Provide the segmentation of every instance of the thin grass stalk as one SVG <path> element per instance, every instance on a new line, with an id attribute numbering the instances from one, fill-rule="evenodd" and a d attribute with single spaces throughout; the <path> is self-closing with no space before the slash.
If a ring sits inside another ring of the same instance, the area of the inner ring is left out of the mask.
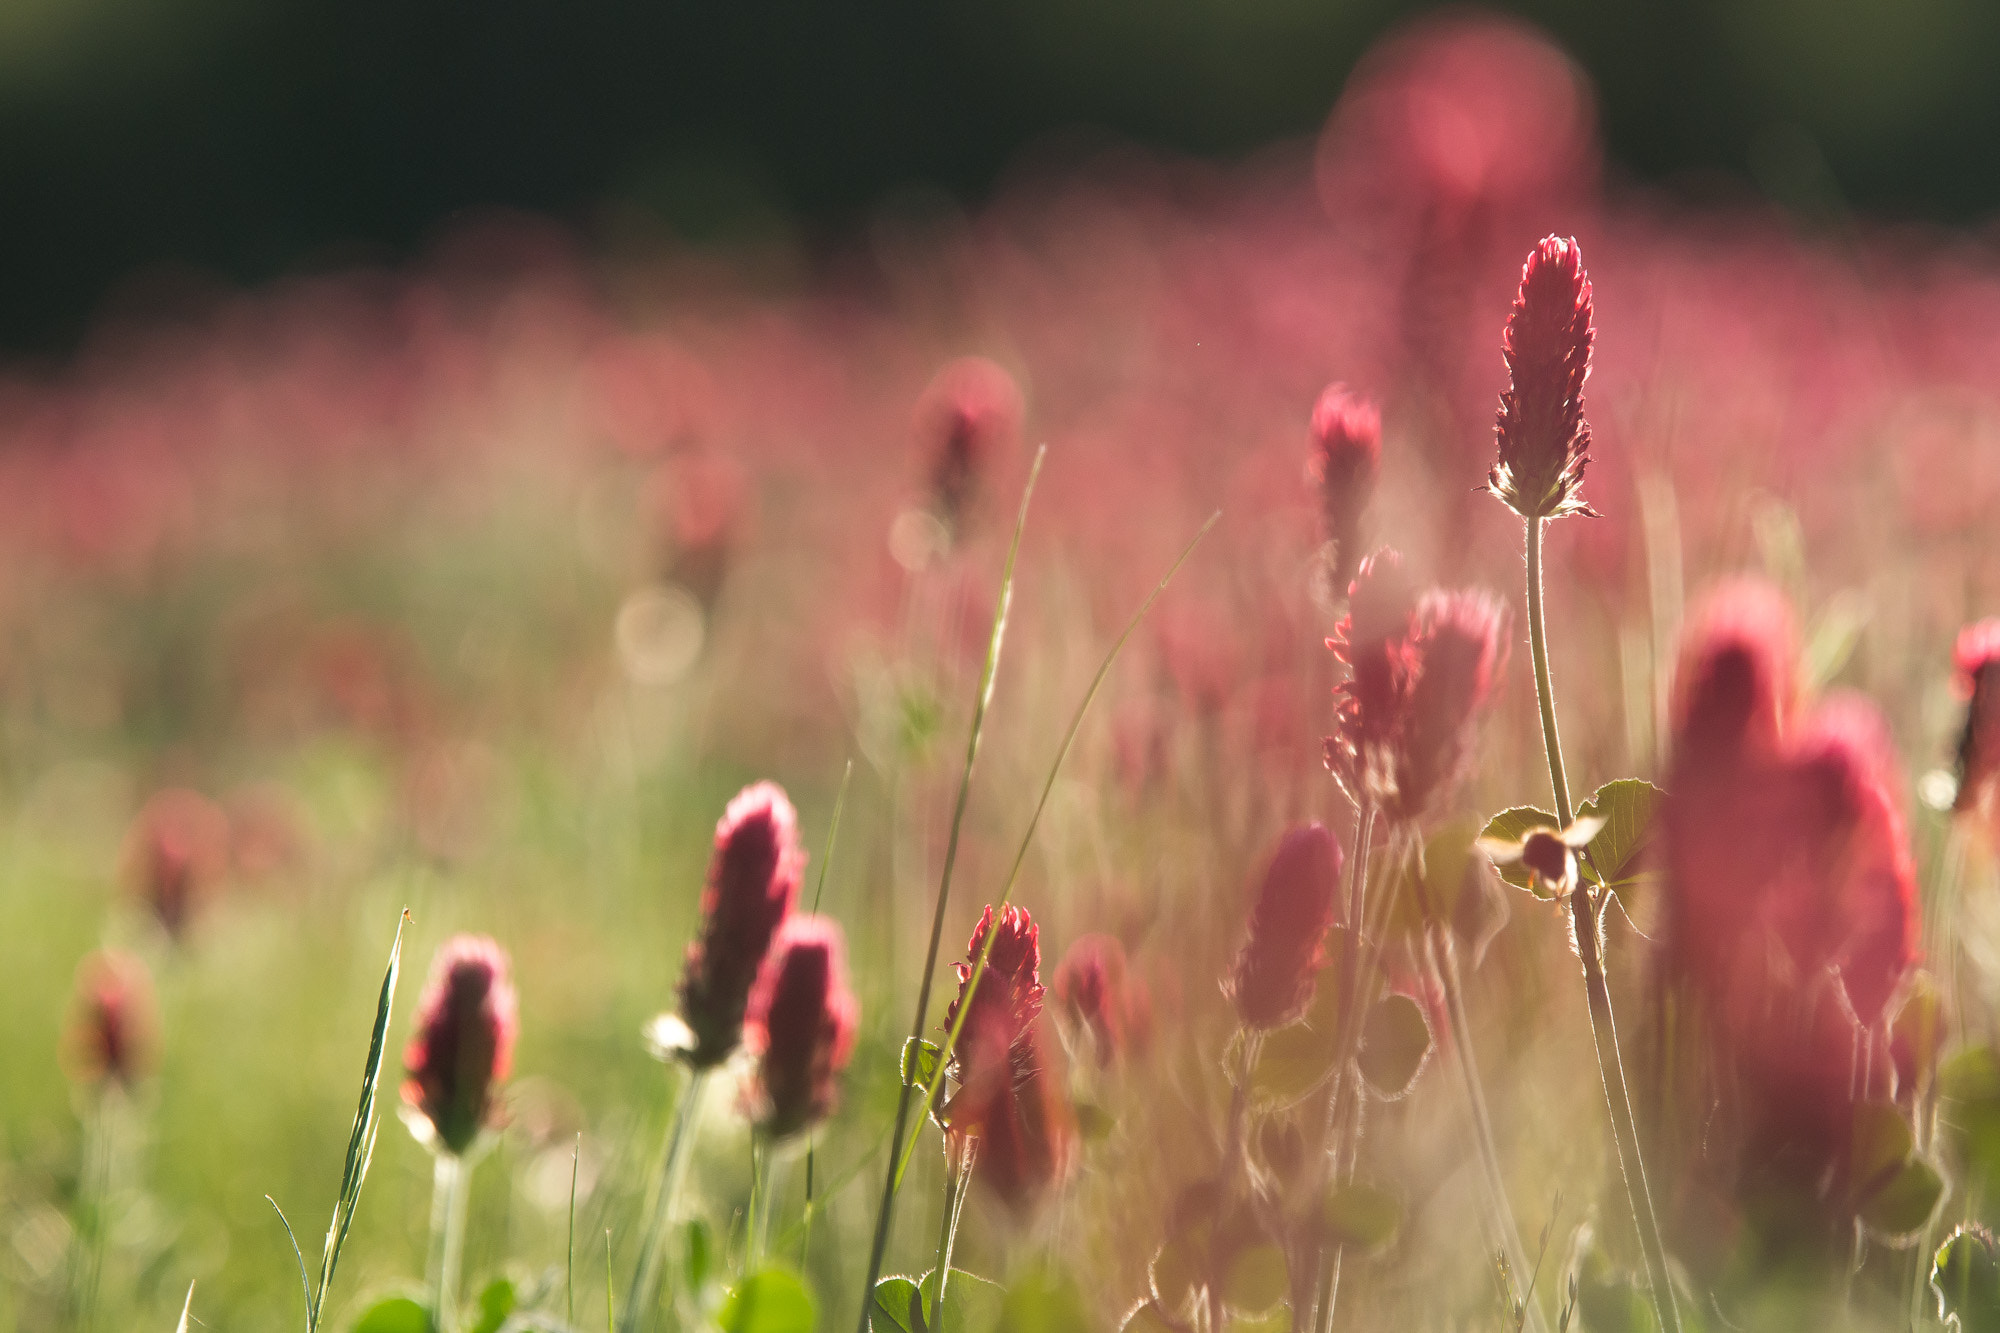
<path id="1" fill-rule="evenodd" d="M 95 1094 L 85 1116 L 76 1229 L 70 1264 L 70 1300 L 78 1333 L 88 1333 L 96 1328 L 103 1267 L 105 1218 L 112 1186 L 112 1122 L 111 1097 L 118 1095 L 109 1082 Z"/>
<path id="2" fill-rule="evenodd" d="M 698 1110 L 710 1071 L 691 1071 L 669 1129 L 661 1166 L 656 1178 L 657 1190 L 647 1227 L 641 1238 L 641 1249 L 622 1327 L 625 1333 L 638 1333 L 657 1303 L 673 1214 L 686 1174 Z"/>
<path id="3" fill-rule="evenodd" d="M 1015 569 L 1033 491 L 1046 457 L 1046 445 L 1037 450 L 1023 493 L 1015 527 L 1003 569 L 990 636 L 968 734 L 967 750 L 950 827 L 924 967 L 920 973 L 919 990 L 910 1041 L 920 1043 L 924 1032 L 962 826 L 1011 606 Z M 877 1215 L 867 1276 L 862 1289 L 858 1333 L 868 1333 L 874 1286 L 880 1277 L 902 1173 L 898 1166 L 899 1153 L 908 1130 L 913 1089 L 907 1079 L 903 1079 L 890 1139 L 890 1162 Z"/>
<path id="4" fill-rule="evenodd" d="M 1516 1282 L 1528 1270 L 1524 1246 L 1506 1190 L 1498 1150 L 1471 1041 L 1471 1024 L 1464 1004 L 1462 978 L 1454 946 L 1448 937 L 1439 942 L 1440 929 L 1425 933 L 1426 959 L 1445 996 L 1451 1039 L 1475 1131 L 1476 1142 L 1501 1241 Z M 1547 1328 L 1540 1309 L 1529 1290 L 1521 1294 L 1529 1324 L 1540 1333 Z"/>
<path id="5" fill-rule="evenodd" d="M 1957 1003 L 1957 912 L 1965 860 L 1965 841 L 1960 822 L 1954 817 L 1948 823 L 1940 870 L 1935 880 L 1926 921 L 1925 956 L 1935 961 L 1942 955 L 1944 975 L 1938 988 L 1939 1004 L 1953 1004 L 1955 1013 L 1962 1012 Z M 1935 1210 L 1922 1229 L 1920 1242 L 1913 1255 L 1910 1304 L 1910 1328 L 1923 1328 L 1937 1216 Z M 1928 1154 L 1934 1145 L 1938 1112 L 1938 1090 L 1933 1072 L 1919 1089 L 1914 1111 L 1916 1150 Z"/>
<path id="6" fill-rule="evenodd" d="M 745 1273 L 755 1273 L 761 1264 L 766 1240 L 772 1183 L 771 1143 L 767 1135 L 753 1126 L 750 1137 L 751 1149 L 751 1182 L 749 1206 L 746 1215 L 746 1252 Z"/>
<path id="7" fill-rule="evenodd" d="M 853 762 L 850 757 L 846 762 L 831 818 L 826 846 L 822 857 L 811 909 L 814 914 L 818 914 L 835 848 L 848 790 L 853 771 Z M 810 1240 L 810 1222 L 814 1204 L 816 1133 L 808 1129 L 805 1159 L 805 1197 L 803 1214 L 806 1230 L 801 1248 L 800 1263 L 802 1268 Z"/>
<path id="8" fill-rule="evenodd" d="M 1072 716 L 994 908 L 996 922 L 1009 903 L 1044 810 L 1090 706 L 1128 640 L 1193 551 L 1222 516 L 1217 510 L 1193 536 L 1123 629 L 1099 667 Z M 958 1011 L 937 1056 L 933 1077 L 925 1084 L 919 1117 L 929 1114 L 945 1078 L 946 1067 L 972 1007 L 971 1001 L 985 972 L 999 930 L 988 930 L 964 986 Z M 899 1182 L 914 1150 L 914 1136 L 892 1172 L 891 1182 Z"/>
<path id="9" fill-rule="evenodd" d="M 1569 895 L 1577 950 L 1584 972 L 1593 1042 L 1623 1180 L 1645 1260 L 1653 1305 L 1663 1333 L 1680 1333 L 1679 1312 L 1640 1151 L 1634 1115 L 1618 1045 L 1611 998 L 1598 944 L 1602 904 L 1594 900 L 1587 883 Z M 1526 581 L 1531 647 L 1544 744 L 1559 821 L 1565 829 L 1575 820 L 1560 746 L 1546 638 L 1542 571 L 1543 519 L 1526 520 Z"/>

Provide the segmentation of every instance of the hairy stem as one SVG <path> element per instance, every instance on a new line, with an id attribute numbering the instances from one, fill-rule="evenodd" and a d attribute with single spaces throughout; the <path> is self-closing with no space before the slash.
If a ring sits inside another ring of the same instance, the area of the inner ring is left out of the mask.
<path id="1" fill-rule="evenodd" d="M 1639 1147 L 1635 1120 L 1617 1040 L 1612 1004 L 1599 946 L 1600 903 L 1594 900 L 1586 883 L 1570 894 L 1576 946 L 1584 971 L 1592 1038 L 1623 1180 L 1645 1260 L 1654 1308 L 1663 1333 L 1680 1333 L 1679 1312 Z M 1543 519 L 1531 518 L 1526 521 L 1526 587 L 1531 649 L 1546 754 L 1559 821 L 1566 828 L 1574 819 L 1560 745 L 1546 638 L 1542 573 Z"/>
<path id="2" fill-rule="evenodd" d="M 1343 990 L 1334 1070 L 1316 1160 L 1316 1185 L 1325 1185 L 1329 1155 L 1342 1156 L 1342 1146 L 1337 1135 L 1341 1108 L 1353 1082 L 1353 1046 L 1358 1042 L 1360 1025 L 1357 1014 L 1362 994 L 1361 935 L 1365 918 L 1367 876 L 1376 817 L 1375 805 L 1364 796 L 1356 815 L 1355 853 L 1350 863 L 1340 979 Z M 1341 1254 L 1338 1248 L 1331 1249 L 1321 1241 L 1316 1265 L 1318 1289 L 1311 1324 L 1314 1329 L 1330 1329 L 1341 1273 Z"/>
<path id="3" fill-rule="evenodd" d="M 433 1205 L 431 1229 L 432 1320 L 439 1333 L 451 1333 L 456 1326 L 455 1304 L 466 1219 L 470 1165 L 457 1154 L 441 1150 L 435 1154 Z"/>
<path id="4" fill-rule="evenodd" d="M 646 1231 L 642 1235 L 640 1256 L 620 1328 L 626 1333 L 636 1333 L 645 1326 L 656 1306 L 674 1210 L 685 1178 L 698 1108 L 708 1075 L 706 1070 L 693 1071 L 676 1108 L 656 1183 L 657 1191 Z"/>

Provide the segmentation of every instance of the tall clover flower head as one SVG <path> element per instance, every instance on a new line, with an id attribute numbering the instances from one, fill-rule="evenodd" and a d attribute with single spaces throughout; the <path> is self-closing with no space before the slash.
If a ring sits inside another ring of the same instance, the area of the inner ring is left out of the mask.
<path id="1" fill-rule="evenodd" d="M 1672 711 L 1676 776 L 1700 780 L 1706 771 L 1727 768 L 1743 758 L 1773 752 L 1796 704 L 1797 647 L 1791 611 L 1783 595 L 1772 584 L 1745 576 L 1721 584 L 1706 598 L 1685 632 L 1675 684 Z"/>
<path id="2" fill-rule="evenodd" d="M 1489 475 L 1488 490 L 1526 520 L 1595 513 L 1579 495 L 1587 460 L 1591 433 L 1584 417 L 1583 388 L 1589 373 L 1593 338 L 1592 291 L 1576 240 L 1548 236 L 1528 256 L 1503 339 L 1503 355 L 1511 380 L 1502 395 L 1496 423 L 1497 459 Z"/>
<path id="3" fill-rule="evenodd" d="M 1345 590 L 1352 579 L 1365 535 L 1363 519 L 1378 483 L 1381 463 L 1381 414 L 1374 403 L 1350 392 L 1344 384 L 1332 384 L 1323 391 L 1315 405 L 1311 420 L 1312 451 L 1308 463 L 1308 479 L 1318 490 L 1326 542 L 1330 549 L 1330 572 L 1336 590 Z"/>
<path id="4" fill-rule="evenodd" d="M 823 1120 L 836 1105 L 838 1077 L 852 1055 L 859 1008 L 848 982 L 841 931 L 831 919 L 811 914 L 793 914 L 780 929 L 749 998 L 745 1024 L 745 1044 L 759 1056 L 751 1099 L 753 1116 L 774 1139 L 793 1135 Z"/>
<path id="5" fill-rule="evenodd" d="M 1482 592 L 1431 590 L 1419 598 L 1394 552 L 1385 549 L 1365 561 L 1350 593 L 1350 611 L 1327 644 L 1350 668 L 1352 677 L 1337 688 L 1336 731 L 1324 742 L 1327 767 L 1355 799 L 1373 799 L 1392 820 L 1418 820 L 1462 775 L 1470 756 L 1474 726 L 1505 663 L 1508 616 L 1505 606 Z"/>
<path id="6" fill-rule="evenodd" d="M 1418 605 L 1412 642 L 1415 671 L 1395 752 L 1394 786 L 1383 805 L 1391 819 L 1417 820 L 1462 777 L 1470 761 L 1475 724 L 1504 665 L 1509 614 L 1505 604 L 1477 590 L 1430 591 Z"/>
<path id="7" fill-rule="evenodd" d="M 714 849 L 701 902 L 702 919 L 698 934 L 689 947 L 680 990 L 680 1017 L 687 1030 L 679 1055 L 693 1068 L 706 1069 L 723 1061 L 739 1044 L 749 995 L 776 934 L 794 905 L 806 858 L 798 843 L 796 813 L 782 789 L 772 782 L 759 782 L 744 789 L 730 802 L 717 826 Z"/>
<path id="8" fill-rule="evenodd" d="M 1085 1036 L 1098 1065 L 1109 1067 L 1125 1054 L 1144 1048 L 1150 1037 L 1152 1012 L 1150 995 L 1143 981 L 1133 974 L 1119 939 L 1105 934 L 1085 934 L 1072 943 L 1055 971 L 1052 987 L 1060 1003 Z"/>
<path id="9" fill-rule="evenodd" d="M 157 1053 L 158 1038 L 156 1009 L 150 975 L 143 961 L 133 954 L 108 950 L 88 955 L 78 968 L 73 1012 L 63 1051 L 65 1070 L 80 1083 L 115 1085 L 129 1090 L 150 1070 Z"/>
<path id="10" fill-rule="evenodd" d="M 1316 822 L 1291 828 L 1282 837 L 1265 870 L 1252 908 L 1247 937 L 1223 986 L 1244 1026 L 1267 1030 L 1282 1027 L 1302 1017 L 1312 1001 L 1326 934 L 1337 916 L 1337 891 L 1344 858 L 1343 850 L 1331 831 Z"/>
<path id="11" fill-rule="evenodd" d="M 498 1114 L 497 1090 L 509 1075 L 518 1025 L 516 999 L 506 954 L 491 937 L 463 934 L 447 940 L 438 951 L 417 1006 L 416 1031 L 405 1049 L 404 1061 L 407 1077 L 401 1091 L 413 1130 L 438 1151 L 462 1157 Z"/>
<path id="12" fill-rule="evenodd" d="M 948 1071 L 959 1087 L 939 1116 L 949 1132 L 961 1140 L 977 1139 L 974 1173 L 1014 1212 L 1027 1212 L 1046 1190 L 1066 1177 L 1074 1161 L 1076 1127 L 1040 1025 L 1045 990 L 1039 981 L 1039 929 L 1025 909 L 1012 905 L 997 915 L 989 905 L 969 942 L 967 960 L 956 967 L 961 987 L 944 1020 L 947 1031 L 957 1020 L 961 1008 L 969 1005 Z M 986 968 L 970 997 L 966 989 L 989 933 L 994 936 Z"/>
<path id="13" fill-rule="evenodd" d="M 960 532 L 976 506 L 999 453 L 1019 430 L 1023 407 L 1019 388 L 1006 370 L 983 357 L 964 357 L 945 365 L 928 388 L 916 408 L 916 431 L 928 465 L 932 501 L 938 516 L 954 536 Z"/>
<path id="14" fill-rule="evenodd" d="M 1955 684 L 1967 707 L 1956 755 L 1957 790 L 1953 809 L 1963 811 L 1991 807 L 2000 774 L 2000 617 L 1967 626 L 1958 637 L 1954 651 Z"/>
<path id="15" fill-rule="evenodd" d="M 155 793 L 144 805 L 128 834 L 124 858 L 127 879 L 169 935 L 178 940 L 184 935 L 196 913 L 222 882 L 228 867 L 230 831 L 228 816 L 214 801 L 190 789 L 170 788 Z"/>

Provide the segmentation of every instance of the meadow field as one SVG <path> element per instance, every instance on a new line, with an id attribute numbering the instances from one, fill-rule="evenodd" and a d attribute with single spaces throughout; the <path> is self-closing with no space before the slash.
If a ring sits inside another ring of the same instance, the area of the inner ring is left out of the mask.
<path id="1" fill-rule="evenodd" d="M 1742 194 L 1658 195 L 1606 170 L 1583 75 L 1539 35 L 1494 19 L 1409 28 L 1363 62 L 1320 138 L 1219 167 L 1097 142 L 1047 150 L 974 210 L 912 191 L 838 239 L 782 233 L 720 249 L 649 240 L 587 250 L 552 225 L 509 215 L 461 222 L 412 266 L 309 274 L 250 291 L 195 290 L 104 321 L 74 358 L 0 369 L 0 1329 L 724 1329 L 731 1333 L 1327 1333 L 1339 1329 L 2000 1329 L 2000 976 L 2000 555 L 2000 254 L 1992 236 L 1834 214 L 1808 225 Z"/>

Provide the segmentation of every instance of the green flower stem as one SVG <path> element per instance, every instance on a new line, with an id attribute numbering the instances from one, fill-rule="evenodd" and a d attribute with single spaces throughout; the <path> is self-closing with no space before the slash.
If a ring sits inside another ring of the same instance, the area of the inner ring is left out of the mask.
<path id="1" fill-rule="evenodd" d="M 698 1110 L 708 1075 L 708 1070 L 693 1070 L 676 1107 L 656 1185 L 653 1206 L 641 1243 L 640 1256 L 620 1328 L 626 1333 L 640 1333 L 656 1307 L 674 1210 L 685 1178 Z"/>
<path id="2" fill-rule="evenodd" d="M 441 1149 L 435 1152 L 431 1237 L 432 1319 L 439 1333 L 451 1333 L 456 1326 L 455 1302 L 461 1262 L 467 1211 L 470 1164 L 454 1153 Z"/>
<path id="3" fill-rule="evenodd" d="M 1939 979 L 1939 1005 L 1950 1005 L 1955 1013 L 1964 1013 L 1958 994 L 1957 912 L 1965 861 L 1965 840 L 1960 821 L 1954 817 L 1949 822 L 1939 870 L 1934 880 L 1926 921 L 1925 957 L 1934 961 L 1943 958 L 1944 976 Z M 1926 1326 L 1930 1270 L 1935 1252 L 1936 1212 L 1925 1223 L 1918 1246 L 1914 1250 L 1910 1305 L 1910 1327 L 1917 1330 Z M 1919 1083 L 1914 1109 L 1915 1139 L 1918 1152 L 1927 1155 L 1933 1148 L 1936 1134 L 1939 1096 L 1934 1072 Z"/>
<path id="4" fill-rule="evenodd" d="M 1635 1120 L 1617 1040 L 1612 1003 L 1600 950 L 1601 901 L 1594 900 L 1587 883 L 1570 894 L 1576 948 L 1583 967 L 1594 1050 L 1610 1116 L 1621 1173 L 1646 1264 L 1653 1305 L 1663 1333 L 1680 1333 L 1679 1312 L 1638 1143 Z M 1531 649 L 1546 754 L 1559 821 L 1566 828 L 1574 819 L 1560 746 L 1546 638 L 1542 570 L 1543 531 L 1546 520 L 1531 518 L 1526 521 L 1526 587 Z"/>
<path id="5" fill-rule="evenodd" d="M 1326 1182 L 1328 1155 L 1344 1156 L 1339 1128 L 1342 1103 L 1354 1080 L 1352 1074 L 1353 1046 L 1357 1043 L 1361 1025 L 1356 1016 L 1362 991 L 1361 939 L 1369 863 L 1376 819 L 1375 804 L 1364 795 L 1356 814 L 1355 853 L 1350 863 L 1340 979 L 1343 989 L 1334 1071 L 1320 1138 L 1320 1151 L 1316 1154 L 1315 1185 L 1322 1188 Z M 1341 1254 L 1338 1248 L 1330 1250 L 1323 1240 L 1319 1243 L 1316 1267 L 1316 1298 L 1309 1326 L 1315 1330 L 1330 1329 L 1341 1275 Z"/>

